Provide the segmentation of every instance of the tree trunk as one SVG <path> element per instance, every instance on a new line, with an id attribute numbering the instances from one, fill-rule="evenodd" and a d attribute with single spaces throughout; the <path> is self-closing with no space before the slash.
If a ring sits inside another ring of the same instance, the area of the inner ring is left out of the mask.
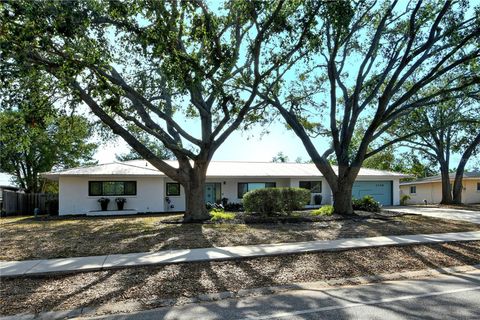
<path id="1" fill-rule="evenodd" d="M 451 204 L 452 202 L 452 196 L 450 179 L 449 174 L 448 167 L 444 166 L 441 166 L 440 171 L 441 169 L 441 175 L 442 195 L 441 204 Z"/>
<path id="2" fill-rule="evenodd" d="M 339 173 L 341 176 L 336 178 L 336 183 L 332 183 L 329 185 L 336 185 L 332 189 L 333 197 L 333 201 L 334 213 L 345 215 L 350 215 L 354 213 L 352 205 L 352 194 L 353 184 L 355 180 L 356 174 L 351 168 L 345 168 L 339 167 Z M 349 173 L 345 172 L 346 170 L 350 171 Z"/>
<path id="3" fill-rule="evenodd" d="M 455 180 L 453 186 L 453 201 L 451 201 L 455 204 L 462 204 L 462 194 L 463 188 L 462 184 L 463 176 L 463 171 L 462 169 L 462 173 L 460 176 L 456 175 Z"/>
<path id="4" fill-rule="evenodd" d="M 205 204 L 205 199 L 204 197 L 205 191 L 206 171 L 209 163 L 199 165 L 196 163 L 194 167 L 190 170 L 189 174 L 190 178 L 188 182 L 184 185 L 186 201 L 186 210 L 184 216 L 184 221 L 189 222 L 204 221 L 210 219 L 210 216 Z"/>
<path id="5" fill-rule="evenodd" d="M 471 142 L 467 149 L 464 152 L 457 168 L 453 188 L 453 203 L 458 204 L 462 204 L 462 194 L 463 188 L 462 183 L 465 167 L 467 163 L 473 152 L 480 143 L 480 131 L 475 139 Z"/>
<path id="6" fill-rule="evenodd" d="M 352 205 L 352 189 L 353 185 L 343 182 L 342 186 L 339 185 L 337 189 L 333 191 L 333 201 L 334 213 L 339 214 L 346 215 L 350 215 L 354 213 Z"/>

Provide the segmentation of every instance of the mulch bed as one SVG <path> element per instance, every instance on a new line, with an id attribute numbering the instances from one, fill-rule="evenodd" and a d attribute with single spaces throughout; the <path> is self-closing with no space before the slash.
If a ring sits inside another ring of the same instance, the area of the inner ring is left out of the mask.
<path id="1" fill-rule="evenodd" d="M 377 219 L 388 220 L 393 218 L 414 214 L 383 210 L 379 213 L 363 211 L 357 211 L 351 215 L 341 215 L 337 214 L 327 215 L 311 215 L 311 210 L 303 210 L 299 211 L 295 211 L 289 214 L 281 214 L 268 216 L 259 214 L 254 214 L 243 212 L 235 212 L 235 219 L 229 219 L 225 220 L 221 219 L 214 221 L 209 220 L 200 222 L 189 222 L 187 223 L 202 224 L 274 224 L 319 222 L 345 220 L 359 221 L 363 219 Z M 166 219 L 159 222 L 162 224 L 182 224 L 186 223 L 181 218 L 177 217 L 176 218 Z"/>
<path id="2" fill-rule="evenodd" d="M 282 285 L 297 282 L 304 282 L 373 275 L 388 272 L 412 271 L 429 268 L 449 267 L 463 265 L 480 264 L 480 241 L 437 244 L 399 246 L 357 249 L 342 251 L 313 253 L 206 263 L 179 264 L 151 267 L 143 267 L 65 275 L 2 279 L 0 283 L 0 314 L 8 315 L 26 312 L 33 313 L 44 311 L 61 310 L 97 306 L 111 302 L 141 301 L 145 309 L 162 306 L 164 299 L 174 299 L 178 305 L 187 298 L 205 294 L 228 291 L 235 292 L 244 289 Z"/>
<path id="3" fill-rule="evenodd" d="M 464 221 L 448 220 L 415 215 L 391 215 L 382 211 L 381 215 L 348 218 L 324 217 L 319 221 L 303 222 L 281 221 L 245 224 L 239 223 L 193 224 L 166 224 L 161 221 L 181 219 L 181 215 L 110 218 L 82 218 L 39 221 L 30 218 L 14 219 L 4 218 L 0 219 L 0 260 L 14 260 L 43 259 L 141 252 L 155 252 L 160 250 L 261 244 L 324 240 L 392 235 L 421 234 L 452 232 L 460 232 L 480 230 L 480 226 Z"/>

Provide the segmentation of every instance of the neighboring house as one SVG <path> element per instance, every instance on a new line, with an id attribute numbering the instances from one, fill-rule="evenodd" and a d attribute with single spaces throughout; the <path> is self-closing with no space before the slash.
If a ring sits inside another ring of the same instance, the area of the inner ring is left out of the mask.
<path id="1" fill-rule="evenodd" d="M 407 195 L 411 198 L 407 202 L 407 204 L 424 204 L 425 200 L 429 204 L 440 202 L 442 197 L 441 176 L 438 175 L 401 183 L 400 188 L 402 195 Z M 480 171 L 475 172 L 465 172 L 463 178 L 462 202 L 466 204 L 480 203 Z M 450 173 L 450 179 L 453 188 L 454 177 L 455 179 L 455 173 Z"/>
<path id="2" fill-rule="evenodd" d="M 115 198 L 122 197 L 128 199 L 124 207 L 130 213 L 180 211 L 185 210 L 185 194 L 182 187 L 144 160 L 125 161 L 86 167 L 75 168 L 59 172 L 50 172 L 41 174 L 46 178 L 59 181 L 59 215 L 78 214 L 96 214 L 100 209 L 99 198 L 106 197 L 110 199 L 109 210 L 116 209 Z M 244 193 L 256 189 L 268 187 L 302 187 L 312 190 L 312 206 L 314 202 L 314 196 L 318 194 L 322 195 L 322 204 L 331 203 L 331 190 L 328 184 L 314 164 L 255 162 L 225 161 L 212 161 L 208 167 L 205 194 L 205 202 L 218 203 L 225 197 L 232 203 L 240 203 Z M 353 190 L 354 198 L 370 194 L 384 205 L 399 205 L 399 180 L 408 176 L 403 174 L 369 169 L 361 169 Z M 174 161 L 166 161 L 175 166 L 179 165 Z"/>

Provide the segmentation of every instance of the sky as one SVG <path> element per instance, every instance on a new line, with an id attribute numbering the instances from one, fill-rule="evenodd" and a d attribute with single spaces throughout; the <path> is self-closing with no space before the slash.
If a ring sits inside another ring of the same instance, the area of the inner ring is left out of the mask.
<path id="1" fill-rule="evenodd" d="M 293 131 L 289 130 L 281 123 L 276 122 L 269 127 L 269 133 L 262 135 L 262 129 L 257 127 L 249 131 L 245 132 L 236 131 L 221 145 L 214 155 L 212 160 L 230 160 L 253 161 L 272 161 L 272 159 L 278 152 L 282 152 L 287 155 L 290 161 L 294 161 L 299 157 L 306 161 L 310 159 L 302 144 Z M 128 146 L 120 137 L 115 143 L 107 144 L 100 146 L 94 158 L 100 163 L 106 163 L 115 161 L 115 154 L 127 152 L 129 150 Z M 318 145 L 322 150 L 326 142 L 319 141 Z"/>

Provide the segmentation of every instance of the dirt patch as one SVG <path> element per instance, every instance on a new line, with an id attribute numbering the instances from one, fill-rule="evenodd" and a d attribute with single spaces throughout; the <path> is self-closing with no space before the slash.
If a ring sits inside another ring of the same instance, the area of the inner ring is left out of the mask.
<path id="1" fill-rule="evenodd" d="M 373 218 L 346 219 L 315 222 L 291 223 L 225 224 L 163 224 L 163 220 L 177 217 L 178 216 L 162 216 L 122 217 L 116 218 L 76 218 L 39 221 L 32 218 L 0 218 L 0 260 L 19 260 L 56 258 L 140 252 L 153 252 L 161 250 L 270 243 L 277 243 L 377 236 L 471 231 L 480 230 L 480 226 L 467 222 L 442 219 L 413 215 Z"/>
<path id="2" fill-rule="evenodd" d="M 389 272 L 413 271 L 428 268 L 450 267 L 464 265 L 472 265 L 480 263 L 480 241 L 437 244 L 370 248 L 331 252 L 300 254 L 219 262 L 182 264 L 151 267 L 143 267 L 57 276 L 27 277 L 12 279 L 2 279 L 0 286 L 0 314 L 5 315 L 26 312 L 32 313 L 44 311 L 61 310 L 97 306 L 108 303 L 140 301 L 145 309 L 162 306 L 164 299 L 173 299 L 174 303 L 180 304 L 188 298 L 200 295 L 226 291 L 235 292 L 244 289 L 282 285 L 298 282 L 321 281 L 349 277 L 366 276 Z"/>

